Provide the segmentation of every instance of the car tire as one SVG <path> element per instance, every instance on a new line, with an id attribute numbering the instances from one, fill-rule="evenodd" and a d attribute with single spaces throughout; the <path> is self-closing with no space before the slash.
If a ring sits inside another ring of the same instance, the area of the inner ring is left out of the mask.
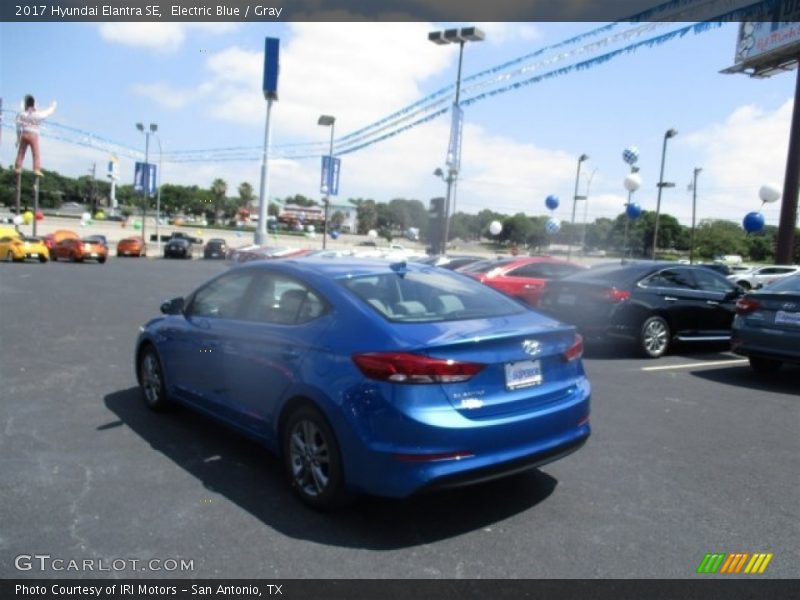
<path id="1" fill-rule="evenodd" d="M 309 404 L 302 404 L 291 412 L 283 429 L 282 454 L 286 475 L 295 494 L 307 505 L 318 510 L 325 510 L 341 506 L 347 499 L 344 482 L 344 475 L 338 443 L 332 429 L 323 415 L 317 408 Z"/>
<path id="2" fill-rule="evenodd" d="M 98 261 L 96 261 L 100 264 L 104 264 L 106 262 L 106 258 L 98 258 Z"/>
<path id="3" fill-rule="evenodd" d="M 782 366 L 782 362 L 778 360 L 751 356 L 749 359 L 750 366 L 756 373 L 763 374 L 771 374 L 776 372 Z"/>
<path id="4" fill-rule="evenodd" d="M 641 327 L 639 337 L 639 347 L 644 356 L 650 358 L 658 358 L 664 355 L 669 348 L 671 337 L 670 327 L 666 320 L 660 316 L 655 315 L 646 319 Z"/>
<path id="5" fill-rule="evenodd" d="M 39 262 L 41 263 L 45 263 L 48 262 L 48 258 L 44 256 L 40 256 L 39 258 Z"/>
<path id="6" fill-rule="evenodd" d="M 137 367 L 137 371 L 141 394 L 146 406 L 152 410 L 157 411 L 163 411 L 167 409 L 169 405 L 166 390 L 161 362 L 154 347 L 148 344 L 140 353 Z"/>
<path id="7" fill-rule="evenodd" d="M 15 259 L 13 253 L 9 250 L 6 255 L 5 260 L 5 261 L 10 263 L 15 261 Z"/>

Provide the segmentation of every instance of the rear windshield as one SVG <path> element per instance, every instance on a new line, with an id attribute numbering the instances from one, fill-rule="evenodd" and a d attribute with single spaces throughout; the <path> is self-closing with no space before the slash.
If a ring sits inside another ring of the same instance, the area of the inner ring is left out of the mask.
<path id="1" fill-rule="evenodd" d="M 525 312 L 525 308 L 513 300 L 490 288 L 468 278 L 442 271 L 432 271 L 393 273 L 355 277 L 341 280 L 343 286 L 388 320 L 398 322 L 437 322 L 451 320 L 491 318 Z"/>
<path id="2" fill-rule="evenodd" d="M 491 259 L 478 261 L 460 268 L 459 271 L 463 273 L 476 273 L 480 274 L 487 273 L 492 270 L 505 265 L 515 260 L 517 260 L 512 258 L 513 259 Z"/>
<path id="3" fill-rule="evenodd" d="M 597 282 L 617 286 L 622 286 L 631 284 L 641 277 L 653 269 L 634 264 L 628 265 L 624 265 L 617 263 L 611 263 L 594 266 L 588 269 L 579 271 L 564 278 L 563 281 L 576 281 Z"/>
<path id="4" fill-rule="evenodd" d="M 800 275 L 796 275 L 781 279 L 767 286 L 767 290 L 771 292 L 800 292 Z"/>

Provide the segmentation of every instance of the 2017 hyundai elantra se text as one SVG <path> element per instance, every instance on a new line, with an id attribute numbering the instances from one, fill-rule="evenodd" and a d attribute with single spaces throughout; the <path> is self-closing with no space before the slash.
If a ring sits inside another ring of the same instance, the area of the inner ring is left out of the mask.
<path id="1" fill-rule="evenodd" d="M 135 350 L 136 371 L 146 404 L 160 410 L 173 402 L 187 404 L 259 440 L 281 456 L 291 485 L 302 500 L 317 509 L 337 504 L 351 491 L 400 498 L 420 491 L 484 481 L 551 462 L 578 449 L 589 437 L 590 386 L 581 363 L 582 341 L 573 328 L 536 313 L 500 293 L 460 274 L 422 265 L 360 259 L 301 258 L 241 265 L 211 280 L 184 299 L 179 297 L 162 305 L 164 315 L 143 326 Z"/>

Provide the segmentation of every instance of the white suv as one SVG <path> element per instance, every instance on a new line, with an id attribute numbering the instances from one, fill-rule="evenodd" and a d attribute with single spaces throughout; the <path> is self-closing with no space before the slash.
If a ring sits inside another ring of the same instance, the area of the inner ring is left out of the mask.
<path id="1" fill-rule="evenodd" d="M 786 265 L 774 266 L 767 266 L 757 267 L 745 272 L 735 273 L 728 276 L 728 279 L 747 290 L 767 285 L 777 280 L 800 272 L 800 266 Z"/>

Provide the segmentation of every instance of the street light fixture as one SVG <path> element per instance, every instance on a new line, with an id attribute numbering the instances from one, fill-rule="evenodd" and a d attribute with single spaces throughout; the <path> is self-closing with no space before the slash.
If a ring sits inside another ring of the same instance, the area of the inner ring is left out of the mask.
<path id="1" fill-rule="evenodd" d="M 136 125 L 137 130 L 143 133 L 146 139 L 145 148 L 145 160 L 143 177 L 144 199 L 142 217 L 142 241 L 146 245 L 146 227 L 147 207 L 149 200 L 149 136 L 156 133 L 159 126 L 155 123 L 149 123 L 149 129 L 145 129 L 143 123 L 139 122 Z"/>
<path id="2" fill-rule="evenodd" d="M 586 154 L 581 154 L 578 160 L 573 204 L 572 213 L 567 260 L 570 260 L 571 257 L 575 226 L 576 210 L 577 200 L 586 200 L 586 196 L 579 196 L 578 193 L 581 167 L 582 163 L 588 160 L 589 156 Z"/>
<path id="3" fill-rule="evenodd" d="M 329 175 L 328 180 L 332 182 L 333 158 L 333 147 L 335 123 L 335 117 L 330 115 L 321 115 L 318 119 L 318 125 L 323 126 L 330 127 L 329 163 L 328 162 Z M 323 242 L 322 247 L 324 250 L 326 247 L 330 191 L 328 182 L 324 182 L 324 186 L 326 194 L 324 202 Z"/>
<path id="4" fill-rule="evenodd" d="M 675 183 L 663 182 L 667 141 L 678 134 L 677 130 L 671 128 L 665 131 L 662 149 L 660 176 L 657 186 L 658 190 L 657 197 L 657 203 L 654 230 L 652 252 L 652 259 L 655 260 L 656 256 L 657 242 L 659 226 L 661 199 L 663 188 L 675 187 Z"/>
<path id="5" fill-rule="evenodd" d="M 467 27 L 430 32 L 428 36 L 428 40 L 438 45 L 445 45 L 451 43 L 459 43 L 459 55 L 455 97 L 452 109 L 453 119 L 451 123 L 450 142 L 447 165 L 448 172 L 445 178 L 443 171 L 441 175 L 447 185 L 447 191 L 444 210 L 442 245 L 439 253 L 446 254 L 449 230 L 451 198 L 454 206 L 455 188 L 460 164 L 460 133 L 461 125 L 459 100 L 464 46 L 466 42 L 476 42 L 485 40 L 485 33 L 476 26 Z"/>

